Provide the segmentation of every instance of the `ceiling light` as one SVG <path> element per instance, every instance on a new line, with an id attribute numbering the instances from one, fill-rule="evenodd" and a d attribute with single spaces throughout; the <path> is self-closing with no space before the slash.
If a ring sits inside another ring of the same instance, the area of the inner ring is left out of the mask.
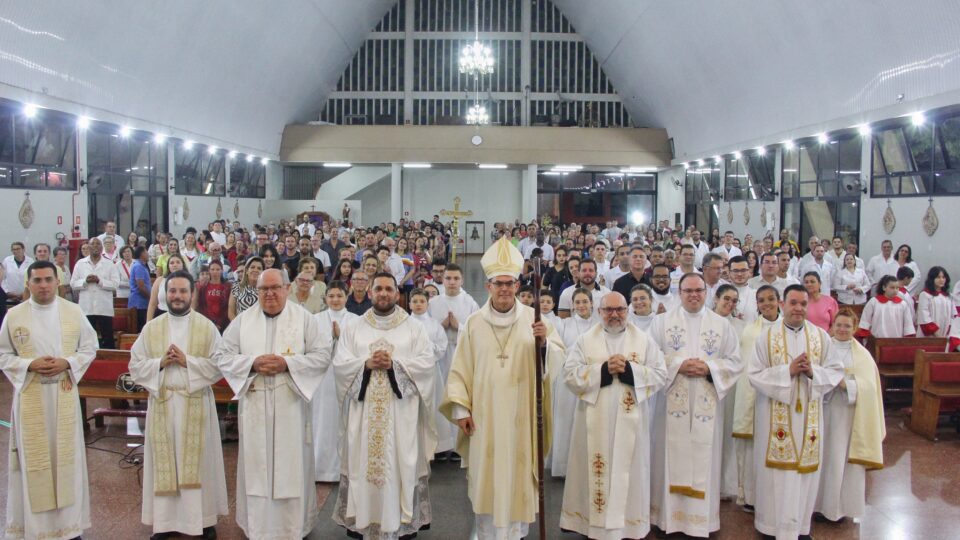
<path id="1" fill-rule="evenodd" d="M 792 149 L 796 146 L 795 145 L 794 141 L 790 140 L 787 140 L 783 142 L 783 144 L 784 148 L 788 150 Z"/>
<path id="2" fill-rule="evenodd" d="M 714 161 L 719 163 L 722 159 L 721 156 L 717 155 L 716 155 L 713 157 Z"/>
<path id="3" fill-rule="evenodd" d="M 685 162 L 684 164 L 683 162 L 683 166 L 685 170 L 690 168 L 688 167 L 692 166 L 690 164 Z"/>
<path id="4" fill-rule="evenodd" d="M 735 151 L 733 154 L 734 159 L 737 160 L 742 158 L 742 153 L 739 151 Z"/>
<path id="5" fill-rule="evenodd" d="M 489 124 L 490 120 L 489 115 L 485 107 L 479 104 L 475 104 L 469 108 L 466 117 L 466 123 L 469 125 L 484 125 Z"/>
<path id="6" fill-rule="evenodd" d="M 826 133 L 820 133 L 816 135 L 817 139 L 820 144 L 825 144 L 829 141 L 828 137 Z"/>
<path id="7" fill-rule="evenodd" d="M 870 135 L 871 133 L 871 128 L 869 124 L 860 124 L 862 125 L 858 126 L 858 131 L 860 135 L 865 137 Z"/>
<path id="8" fill-rule="evenodd" d="M 697 161 L 698 165 L 702 167 L 703 165 L 704 167 L 705 163 L 703 159 L 701 159 Z"/>
<path id="9" fill-rule="evenodd" d="M 187 140 L 183 142 L 183 148 L 187 150 L 190 150 L 193 146 L 195 143 L 191 140 Z"/>
<path id="10" fill-rule="evenodd" d="M 233 159 L 236 157 L 237 153 L 235 150 L 230 150 L 228 153 L 228 158 L 232 160 Z"/>
<path id="11" fill-rule="evenodd" d="M 323 167 L 328 168 L 348 168 L 352 166 L 352 163 L 342 162 L 327 162 L 323 163 Z"/>
<path id="12" fill-rule="evenodd" d="M 631 221 L 632 221 L 634 225 L 641 225 L 643 222 L 644 217 L 642 213 L 636 210 L 631 213 Z"/>
<path id="13" fill-rule="evenodd" d="M 122 126 L 119 131 L 119 135 L 124 138 L 129 137 L 129 136 L 131 132 L 131 128 L 128 126 Z"/>
<path id="14" fill-rule="evenodd" d="M 404 163 L 402 168 L 416 168 L 423 169 L 430 168 L 433 166 L 429 163 Z"/>
<path id="15" fill-rule="evenodd" d="M 208 147 L 208 153 L 212 155 L 216 154 L 218 150 L 219 149 L 215 146 L 212 146 L 212 145 Z"/>
<path id="16" fill-rule="evenodd" d="M 78 118 L 77 123 L 77 127 L 82 130 L 88 129 L 90 124 L 90 118 L 85 116 L 82 116 Z"/>
<path id="17" fill-rule="evenodd" d="M 583 165 L 555 165 L 552 170 L 557 171 L 578 171 L 583 169 Z"/>
<path id="18" fill-rule="evenodd" d="M 555 171 L 554 171 L 544 171 L 546 172 L 541 172 L 540 174 L 548 176 L 559 176 L 563 173 Z"/>
<path id="19" fill-rule="evenodd" d="M 157 133 L 154 137 L 154 142 L 159 145 L 164 143 L 166 139 L 166 135 L 165 135 L 161 133 Z"/>
<path id="20" fill-rule="evenodd" d="M 763 146 L 759 146 L 761 147 L 757 147 L 756 150 L 757 155 L 762 156 L 766 154 L 766 148 Z"/>
<path id="21" fill-rule="evenodd" d="M 260 161 L 262 165 L 266 165 L 269 161 L 269 159 L 265 157 L 262 157 Z"/>
<path id="22" fill-rule="evenodd" d="M 911 115 L 911 121 L 914 126 L 920 126 L 924 124 L 926 120 L 923 112 L 916 112 Z"/>
<path id="23" fill-rule="evenodd" d="M 248 162 L 252 162 L 254 160 L 254 156 L 252 155 L 247 155 L 246 157 L 246 161 Z"/>
<path id="24" fill-rule="evenodd" d="M 29 103 L 25 105 L 24 104 L 23 113 L 27 118 L 34 118 L 38 111 L 38 107 L 34 104 Z"/>
<path id="25" fill-rule="evenodd" d="M 507 164 L 486 163 L 482 163 L 477 165 L 481 169 L 507 169 Z"/>

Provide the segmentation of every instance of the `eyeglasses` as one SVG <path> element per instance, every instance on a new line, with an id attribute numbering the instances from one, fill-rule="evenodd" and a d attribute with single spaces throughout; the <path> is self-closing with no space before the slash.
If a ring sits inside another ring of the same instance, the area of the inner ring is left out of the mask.
<path id="1" fill-rule="evenodd" d="M 701 295 L 705 293 L 707 289 L 703 288 L 698 288 L 696 289 L 680 289 L 680 292 L 684 294 L 694 294 Z"/>
<path id="2" fill-rule="evenodd" d="M 265 294 L 270 293 L 276 293 L 283 289 L 283 285 L 273 285 L 275 286 L 257 287 L 258 291 Z"/>
<path id="3" fill-rule="evenodd" d="M 749 268 L 745 268 L 743 269 L 730 269 L 729 271 L 732 273 L 745 273 L 749 271 Z"/>
<path id="4" fill-rule="evenodd" d="M 505 282 L 503 281 L 490 281 L 489 284 L 495 288 L 509 288 L 514 286 L 518 282 L 514 281 Z"/>
<path id="5" fill-rule="evenodd" d="M 608 308 L 600 308 L 600 311 L 606 314 L 615 314 L 613 313 L 621 314 L 626 313 L 627 309 L 626 307 L 612 307 Z"/>

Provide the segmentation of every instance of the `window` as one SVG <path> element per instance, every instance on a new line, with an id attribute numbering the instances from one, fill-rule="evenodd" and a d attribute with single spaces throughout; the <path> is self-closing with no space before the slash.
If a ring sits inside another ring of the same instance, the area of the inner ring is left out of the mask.
<path id="1" fill-rule="evenodd" d="M 685 215 L 686 225 L 694 225 L 699 230 L 708 233 L 718 226 L 719 219 L 718 208 L 720 197 L 720 169 L 718 160 L 710 163 L 690 167 L 686 172 L 685 187 Z"/>
<path id="2" fill-rule="evenodd" d="M 0 101 L 0 187 L 39 189 L 58 189 L 71 190 L 76 189 L 76 120 L 74 116 L 46 109 L 39 109 L 32 119 L 25 115 L 21 104 L 8 101 Z"/>
<path id="3" fill-rule="evenodd" d="M 265 198 L 265 173 L 266 167 L 263 162 L 251 156 L 247 157 L 238 155 L 230 160 L 230 195 L 234 197 L 257 198 Z"/>
<path id="4" fill-rule="evenodd" d="M 656 196 L 657 172 L 622 173 L 585 171 L 571 172 L 541 171 L 537 176 L 538 196 L 538 216 L 550 215 L 555 223 L 589 223 L 616 220 L 621 224 L 633 224 L 638 219 L 647 224 L 656 217 Z"/>
<path id="5" fill-rule="evenodd" d="M 872 157 L 873 169 L 871 195 L 875 197 L 899 197 L 945 195 L 960 195 L 960 115 L 937 117 L 919 126 L 913 125 L 909 119 L 899 119 L 892 124 L 877 130 L 872 137 Z"/>
<path id="6" fill-rule="evenodd" d="M 176 181 L 176 194 L 184 195 L 224 196 L 226 191 L 225 168 L 225 156 L 222 150 L 213 148 L 214 152 L 210 153 L 210 147 L 199 144 L 193 144 L 188 148 L 183 144 L 177 144 L 174 149 Z"/>

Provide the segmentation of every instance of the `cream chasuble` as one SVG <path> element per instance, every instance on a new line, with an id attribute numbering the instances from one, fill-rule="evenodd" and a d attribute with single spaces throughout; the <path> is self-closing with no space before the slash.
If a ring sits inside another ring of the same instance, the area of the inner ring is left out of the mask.
<path id="1" fill-rule="evenodd" d="M 332 343 L 323 341 L 316 319 L 300 306 L 288 303 L 276 317 L 267 317 L 257 304 L 243 312 L 227 328 L 215 357 L 224 376 L 239 400 L 240 438 L 237 472 L 237 523 L 250 539 L 301 538 L 312 530 L 318 518 L 314 477 L 310 401 L 331 362 Z M 269 377 L 252 371 L 253 361 L 262 354 L 279 354 L 286 360 L 288 371 Z"/>
<path id="2" fill-rule="evenodd" d="M 825 434 L 822 469 L 815 510 L 835 521 L 844 517 L 861 518 L 865 510 L 865 481 L 867 469 L 883 468 L 882 441 L 885 436 L 885 428 L 878 370 L 869 352 L 853 339 L 846 341 L 833 341 L 834 352 L 844 365 L 846 389 L 836 387 L 823 396 L 823 430 Z"/>
<path id="3" fill-rule="evenodd" d="M 565 483 L 560 525 L 562 529 L 576 531 L 592 539 L 617 540 L 624 538 L 643 538 L 649 533 L 650 479 L 649 400 L 664 384 L 666 372 L 662 354 L 646 333 L 629 324 L 621 333 L 609 333 L 598 324 L 582 336 L 568 351 L 564 367 L 565 383 L 578 398 L 576 409 L 567 478 Z M 629 385 L 616 375 L 610 376 L 603 365 L 614 354 L 623 354 L 627 359 L 633 385 Z M 609 384 L 603 385 L 604 377 L 609 377 Z"/>
<path id="4" fill-rule="evenodd" d="M 537 509 L 536 446 L 535 341 L 531 328 L 534 321 L 534 310 L 517 302 L 510 312 L 497 315 L 489 302 L 463 324 L 440 411 L 453 423 L 460 407 L 473 417 L 477 429 L 470 438 L 459 432 L 457 450 L 463 458 L 462 466 L 468 469 L 468 494 L 478 521 L 480 538 L 495 536 L 520 539 L 527 524 L 535 521 Z M 563 355 L 564 349 L 558 333 L 547 323 L 547 363 L 560 362 L 553 355 Z M 550 432 L 550 379 L 543 380 L 544 439 Z M 545 447 L 549 449 L 549 440 L 544 440 Z"/>
<path id="5" fill-rule="evenodd" d="M 462 289 L 457 296 L 447 296 L 444 287 L 440 284 L 440 294 L 430 299 L 428 310 L 429 316 L 440 325 L 446 318 L 449 312 L 453 313 L 460 328 L 464 325 L 468 317 L 480 308 L 472 296 Z M 445 352 L 438 365 L 441 377 L 438 383 L 438 401 L 441 397 L 449 374 L 456 347 L 459 329 L 451 328 L 444 329 L 447 341 Z M 437 452 L 446 452 L 454 449 L 458 429 L 456 425 L 449 422 L 438 411 L 436 417 L 437 434 L 438 438 Z"/>
<path id="6" fill-rule="evenodd" d="M 227 515 L 229 511 L 219 426 L 212 386 L 223 377 L 212 358 L 219 344 L 220 336 L 216 326 L 202 314 L 192 311 L 182 317 L 167 313 L 155 318 L 146 325 L 131 350 L 130 372 L 133 379 L 150 393 L 145 438 L 142 517 L 143 524 L 152 525 L 154 533 L 176 531 L 191 535 L 201 535 L 204 527 L 216 526 L 218 515 Z M 160 365 L 171 343 L 186 354 L 186 368 L 171 363 L 161 370 Z"/>
<path id="7" fill-rule="evenodd" d="M 551 368 L 549 372 L 553 381 L 552 386 L 552 444 L 549 449 L 550 457 L 550 471 L 553 477 L 565 477 L 567 469 L 575 411 L 577 406 L 578 398 L 564 382 L 563 365 L 556 368 Z M 585 319 L 576 313 L 563 320 L 561 335 L 565 349 L 569 352 L 577 342 L 580 337 L 601 323 L 601 317 L 591 310 L 591 316 Z"/>
<path id="8" fill-rule="evenodd" d="M 736 386 L 732 433 L 736 455 L 737 471 L 737 504 L 754 506 L 755 501 L 755 471 L 753 454 L 754 410 L 756 395 L 746 372 L 741 375 Z M 779 323 L 781 319 L 778 313 L 778 318 L 772 322 L 762 316 L 746 327 L 741 335 L 740 348 L 744 366 L 749 366 L 754 356 L 755 344 L 762 330 Z"/>
<path id="9" fill-rule="evenodd" d="M 657 410 L 654 416 L 654 439 L 651 505 L 651 522 L 668 533 L 679 532 L 693 536 L 705 536 L 719 528 L 719 503 L 723 437 L 724 398 L 734 386 L 743 368 L 739 355 L 739 339 L 729 321 L 707 309 L 690 314 L 681 306 L 656 317 L 650 328 L 650 334 L 664 354 L 667 371 L 665 389 L 657 396 Z M 711 377 L 688 377 L 677 373 L 682 363 L 687 358 L 699 358 L 709 366 Z"/>
<path id="10" fill-rule="evenodd" d="M 334 362 L 338 398 L 341 404 L 344 431 L 341 438 L 341 474 L 339 491 L 333 516 L 335 522 L 370 539 L 392 539 L 416 532 L 431 521 L 428 487 L 429 465 L 436 448 L 435 407 L 436 362 L 433 348 L 424 326 L 396 306 L 390 315 L 378 316 L 372 309 L 342 329 Z M 370 370 L 365 367 L 366 361 L 378 350 L 387 350 L 394 364 L 391 370 Z"/>
<path id="11" fill-rule="evenodd" d="M 9 310 L 0 329 L 0 367 L 13 385 L 15 391 L 10 431 L 6 538 L 39 538 L 66 539 L 78 536 L 90 525 L 88 484 L 84 440 L 77 385 L 96 354 L 97 344 L 96 334 L 76 304 L 58 298 L 49 304 L 41 305 L 29 300 Z M 65 358 L 71 368 L 56 376 L 47 378 L 27 370 L 31 362 L 42 355 Z"/>
<path id="12" fill-rule="evenodd" d="M 335 377 L 332 372 L 324 376 L 311 402 L 312 412 L 312 428 L 314 440 L 315 470 L 315 481 L 335 482 L 340 480 L 340 460 L 339 453 L 341 412 L 337 397 Z M 333 323 L 336 322 L 342 331 L 343 327 L 359 317 L 344 308 L 338 311 L 328 309 L 314 315 L 318 322 L 323 342 L 333 344 L 333 355 L 335 356 L 338 339 L 333 337 Z"/>
<path id="13" fill-rule="evenodd" d="M 782 322 L 761 331 L 754 348 L 754 356 L 748 368 L 749 379 L 756 392 L 754 432 L 754 460 L 757 497 L 755 507 L 755 528 L 762 533 L 775 536 L 779 539 L 795 538 L 810 531 L 810 522 L 818 490 L 820 471 L 822 426 L 821 396 L 837 385 L 843 376 L 843 365 L 832 350 L 831 340 L 825 331 L 809 323 L 794 330 Z M 812 379 L 803 374 L 790 377 L 789 362 L 802 353 L 807 353 L 813 372 Z"/>

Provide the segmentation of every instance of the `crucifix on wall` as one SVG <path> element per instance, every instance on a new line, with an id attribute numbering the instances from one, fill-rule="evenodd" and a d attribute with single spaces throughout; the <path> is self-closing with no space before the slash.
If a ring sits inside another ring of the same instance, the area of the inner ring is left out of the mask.
<path id="1" fill-rule="evenodd" d="M 449 262 L 456 263 L 457 251 L 460 238 L 459 233 L 459 219 L 462 217 L 469 217 L 473 215 L 472 211 L 460 211 L 461 198 L 458 196 L 454 198 L 454 208 L 452 211 L 442 210 L 438 213 L 442 216 L 452 217 L 452 224 L 451 253 Z"/>

